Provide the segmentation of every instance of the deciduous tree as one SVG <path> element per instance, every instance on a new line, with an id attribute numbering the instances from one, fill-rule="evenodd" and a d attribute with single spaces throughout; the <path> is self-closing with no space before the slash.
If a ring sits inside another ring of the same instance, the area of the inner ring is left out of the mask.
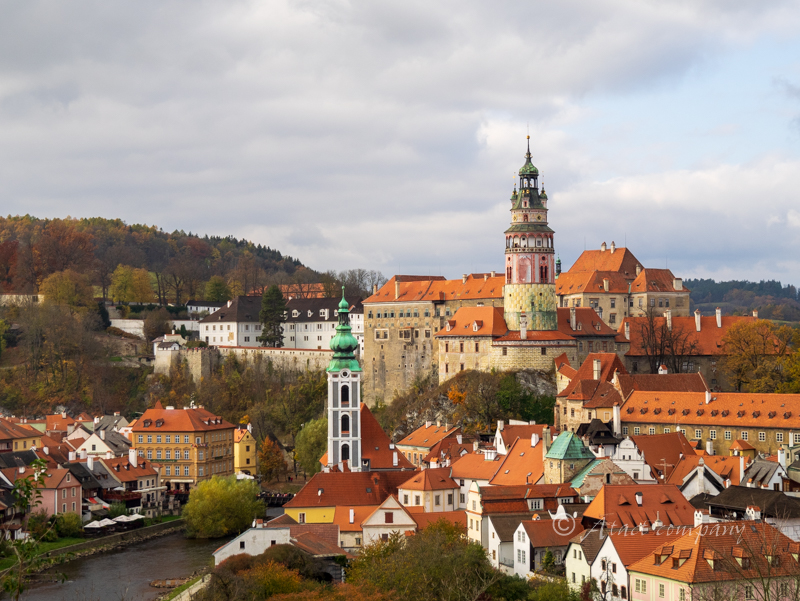
<path id="1" fill-rule="evenodd" d="M 212 276 L 205 286 L 205 300 L 215 302 L 224 302 L 231 299 L 231 295 L 229 287 L 223 278 L 219 276 Z"/>
<path id="2" fill-rule="evenodd" d="M 786 379 L 783 367 L 787 360 L 787 352 L 795 334 L 789 326 L 778 326 L 769 320 L 743 321 L 732 324 L 723 338 L 723 355 L 719 366 L 737 391 L 743 391 L 768 393 L 778 391 Z"/>
<path id="3" fill-rule="evenodd" d="M 159 308 L 149 313 L 145 319 L 143 324 L 145 337 L 150 341 L 155 339 L 170 332 L 170 316 L 167 310 L 163 308 Z"/>
<path id="4" fill-rule="evenodd" d="M 54 273 L 46 277 L 41 284 L 40 293 L 44 295 L 46 302 L 59 305 L 64 305 L 73 308 L 84 308 L 94 304 L 92 287 L 87 276 L 78 273 L 70 269 Z"/>
<path id="5" fill-rule="evenodd" d="M 327 450 L 328 424 L 327 418 L 322 418 L 307 422 L 298 434 L 296 438 L 295 451 L 297 461 L 306 473 L 310 475 L 318 472 L 321 468 L 320 459 Z"/>
<path id="6" fill-rule="evenodd" d="M 269 482 L 286 472 L 287 468 L 282 449 L 278 443 L 268 437 L 263 440 L 258 453 L 259 472 L 262 476 L 265 482 Z"/>
<path id="7" fill-rule="evenodd" d="M 253 480 L 237 480 L 235 475 L 224 478 L 216 476 L 200 482 L 190 495 L 189 500 L 183 510 L 183 516 L 186 521 L 188 535 L 200 538 L 217 538 L 242 531 L 248 528 L 254 518 L 263 515 L 264 509 L 263 502 L 257 498 L 259 487 Z"/>

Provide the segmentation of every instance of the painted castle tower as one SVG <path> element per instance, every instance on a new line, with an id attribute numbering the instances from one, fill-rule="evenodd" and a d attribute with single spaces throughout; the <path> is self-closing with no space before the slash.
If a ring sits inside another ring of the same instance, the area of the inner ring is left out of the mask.
<path id="1" fill-rule="evenodd" d="M 352 335 L 349 323 L 349 306 L 344 297 L 344 286 L 343 296 L 338 309 L 338 322 L 335 335 L 329 344 L 334 353 L 327 369 L 328 383 L 328 401 L 327 405 L 328 425 L 328 468 L 347 461 L 351 471 L 360 471 L 362 451 L 361 444 L 361 416 L 360 412 L 361 384 L 361 369 L 354 354 L 358 346 L 358 340 Z"/>
<path id="2" fill-rule="evenodd" d="M 515 188 L 511 197 L 511 226 L 506 231 L 505 263 L 506 273 L 504 291 L 504 315 L 507 326 L 512 330 L 520 330 L 520 318 L 523 313 L 527 317 L 527 330 L 557 330 L 557 303 L 555 291 L 554 231 L 547 224 L 547 196 L 543 188 L 540 194 L 538 187 L 539 170 L 531 163 L 529 136 L 525 163 L 519 171 L 519 191 Z"/>

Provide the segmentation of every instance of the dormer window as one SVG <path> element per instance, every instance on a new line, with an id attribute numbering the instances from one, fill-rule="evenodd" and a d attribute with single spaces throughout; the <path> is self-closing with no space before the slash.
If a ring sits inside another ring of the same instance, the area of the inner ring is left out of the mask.
<path id="1" fill-rule="evenodd" d="M 292 317 L 296 318 L 297 317 L 299 316 L 299 311 L 295 310 L 293 310 L 292 313 Z"/>

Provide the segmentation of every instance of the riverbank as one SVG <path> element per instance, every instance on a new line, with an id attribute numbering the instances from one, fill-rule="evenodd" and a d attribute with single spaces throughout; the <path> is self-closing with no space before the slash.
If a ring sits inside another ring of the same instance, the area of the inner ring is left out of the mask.
<path id="1" fill-rule="evenodd" d="M 129 545 L 174 533 L 183 529 L 185 525 L 183 518 L 173 520 L 150 526 L 93 539 L 87 539 L 83 542 L 62 547 L 44 552 L 40 556 L 48 559 L 39 571 L 43 571 L 55 565 L 90 556 L 99 553 L 121 549 Z M 12 566 L 0 572 L 0 579 L 15 567 Z"/>

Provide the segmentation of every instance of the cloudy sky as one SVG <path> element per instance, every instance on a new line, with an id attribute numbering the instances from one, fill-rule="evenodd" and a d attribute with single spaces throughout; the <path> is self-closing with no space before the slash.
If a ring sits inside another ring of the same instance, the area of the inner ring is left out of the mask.
<path id="1" fill-rule="evenodd" d="M 526 131 L 550 199 L 550 221 L 565 269 L 581 252 L 605 241 L 629 246 L 646 267 L 669 267 L 682 277 L 774 278 L 800 285 L 800 4 L 787 0 L 561 0 L 557 2 L 520 2 L 325 0 L 74 2 L 4 2 L 0 22 L 0 213 L 58 217 L 106 216 L 199 233 L 246 237 L 289 253 L 316 269 L 371 268 L 393 273 L 458 275 L 502 268 L 512 177 L 523 161 Z"/>

